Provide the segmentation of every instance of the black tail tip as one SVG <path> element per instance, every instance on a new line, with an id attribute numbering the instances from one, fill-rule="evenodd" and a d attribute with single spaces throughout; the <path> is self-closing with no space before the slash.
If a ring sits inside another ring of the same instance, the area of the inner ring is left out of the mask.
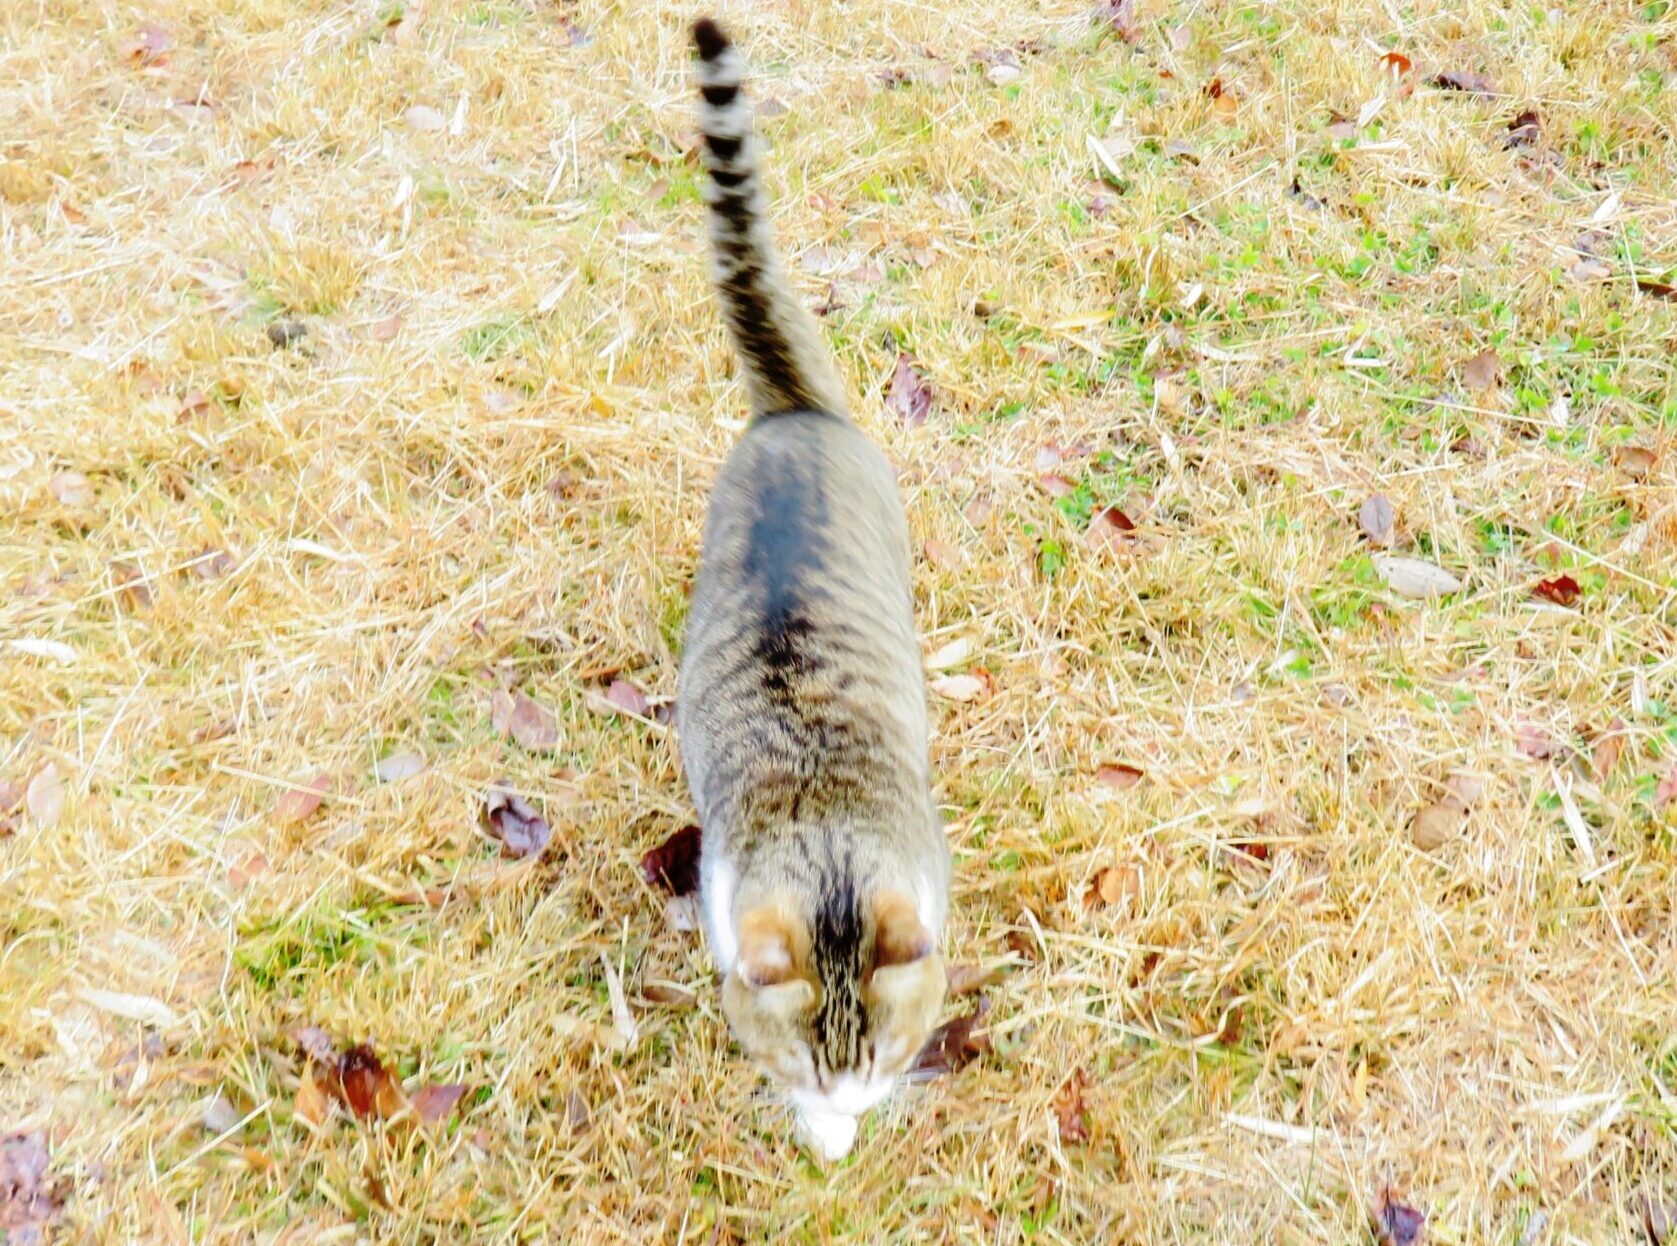
<path id="1" fill-rule="evenodd" d="M 696 21 L 693 27 L 693 37 L 700 55 L 704 60 L 714 60 L 720 57 L 731 45 L 727 36 L 713 18 L 706 17 Z"/>

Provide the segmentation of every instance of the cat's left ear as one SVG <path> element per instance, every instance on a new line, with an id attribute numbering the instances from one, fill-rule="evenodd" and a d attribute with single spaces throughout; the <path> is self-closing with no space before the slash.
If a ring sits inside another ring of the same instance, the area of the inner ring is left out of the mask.
<path id="1" fill-rule="evenodd" d="M 913 901 L 905 894 L 895 891 L 881 891 L 874 900 L 875 932 L 873 970 L 915 963 L 929 957 L 933 950 L 933 936 L 922 922 Z"/>

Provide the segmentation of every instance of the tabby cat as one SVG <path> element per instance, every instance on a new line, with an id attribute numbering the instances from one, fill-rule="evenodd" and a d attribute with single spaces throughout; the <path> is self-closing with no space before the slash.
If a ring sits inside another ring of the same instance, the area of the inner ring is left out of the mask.
<path id="1" fill-rule="evenodd" d="M 723 975 L 722 1008 L 743 1050 L 790 1093 L 802 1140 L 828 1160 L 844 1156 L 855 1140 L 858 1118 L 887 1095 L 921 1048 L 942 1006 L 946 977 L 936 948 L 947 911 L 951 861 L 930 787 L 924 683 L 911 603 L 907 528 L 892 469 L 847 415 L 843 385 L 773 251 L 749 103 L 740 90 L 741 59 L 719 26 L 707 19 L 696 24 L 714 285 L 743 368 L 753 418 L 713 486 L 687 631 L 678 696 L 681 749 L 702 829 L 700 894 L 714 959 Z"/>

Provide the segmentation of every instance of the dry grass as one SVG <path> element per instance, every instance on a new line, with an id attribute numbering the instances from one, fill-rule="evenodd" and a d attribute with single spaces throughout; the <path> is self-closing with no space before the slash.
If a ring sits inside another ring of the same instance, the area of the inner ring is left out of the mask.
<path id="1" fill-rule="evenodd" d="M 1136 44 L 1093 35 L 1080 5 L 788 3 L 729 12 L 781 114 L 768 121 L 781 234 L 812 298 L 839 297 L 826 322 L 872 430 L 901 464 L 915 534 L 934 546 L 915 583 L 928 650 L 963 635 L 995 689 L 978 702 L 936 705 L 936 760 L 958 874 L 952 954 L 1010 969 L 992 993 L 997 1052 L 885 1112 L 850 1162 L 823 1175 L 793 1149 L 781 1114 L 727 1047 L 700 938 L 669 928 L 636 858 L 689 816 L 673 740 L 660 726 L 597 712 L 600 667 L 667 698 L 708 481 L 737 431 L 742 399 L 702 276 L 684 32 L 694 6 L 439 1 L 424 6 L 183 0 L 156 7 L 9 3 L 0 17 L 0 780 L 58 767 L 65 809 L 55 826 L 24 814 L 0 849 L 0 1130 L 46 1126 L 67 1191 L 62 1236 L 107 1241 L 1358 1241 L 1383 1183 L 1406 1189 L 1438 1242 L 1624 1242 L 1644 1188 L 1677 1195 L 1677 836 L 1654 786 L 1677 763 L 1675 306 L 1636 289 L 1677 261 L 1677 9 L 1639 4 L 1138 3 Z M 286 1029 L 307 1020 L 375 1045 L 409 1077 L 485 1087 L 444 1133 L 293 1120 L 298 1063 Z M 1438 559 L 1467 584 L 1447 601 L 1406 602 L 1380 584 L 1354 516 L 1371 493 L 1392 499 L 1405 552 Z M 533 868 L 502 862 L 476 825 L 483 786 L 502 773 L 548 803 L 556 842 Z M 485 707 L 498 680 L 554 708 L 563 738 L 551 758 L 495 737 Z M 910 348 L 942 397 L 923 429 L 896 426 L 878 398 L 897 356 Z M 1407 825 L 1461 771 L 1485 785 L 1459 835 L 1423 852 Z M 1112 501 L 1139 520 L 1139 538 L 1115 554 L 1081 540 L 1087 508 Z M 1087 1073 L 1087 1143 L 1062 1143 L 1050 1103 L 1076 1067 Z M 1125 189 L 1093 216 L 1089 140 L 1113 129 Z M 276 795 L 325 771 L 341 789 L 312 819 L 281 825 Z M 1055 469 L 1084 490 L 1056 503 L 1037 483 L 1046 444 L 1092 448 Z M 1015 82 L 996 84 L 969 54 L 1033 38 Z M 1487 70 L 1504 94 L 1488 100 L 1425 85 L 1443 68 Z M 1467 393 L 1460 364 L 1490 346 L 1509 364 L 1502 387 Z M 419 778 L 375 785 L 374 760 L 418 746 L 431 765 Z M 617 1038 L 602 962 L 620 969 L 640 1037 Z M 1592 741 L 1621 718 L 1627 747 L 1605 780 L 1590 769 Z M 1507 121 L 1527 106 L 1542 113 L 1543 148 L 1505 149 Z M 244 1121 L 234 1139 L 204 1132 L 202 1105 L 219 1092 Z M 1418 87 L 1400 98 L 1377 59 L 1387 46 L 1413 57 Z M 1531 595 L 1561 568 L 1584 590 L 1570 610 Z M 148 19 L 172 40 L 158 64 L 127 47 Z M 1124 868 L 1118 904 L 1086 907 L 1091 879 Z M 649 982 L 697 990 L 690 1010 L 648 1003 Z M 1093 781 L 1103 762 L 1146 770 L 1128 791 Z M 295 316 L 308 337 L 276 351 L 264 330 Z M 1546 761 L 1520 751 L 1533 725 L 1564 748 Z M 74 663 L 11 647 L 17 638 L 69 646 Z M 192 564 L 226 548 L 237 569 L 205 579 Z M 423 887 L 454 889 L 441 909 L 406 901 Z M 1356 141 L 1323 126 L 1369 109 Z"/>

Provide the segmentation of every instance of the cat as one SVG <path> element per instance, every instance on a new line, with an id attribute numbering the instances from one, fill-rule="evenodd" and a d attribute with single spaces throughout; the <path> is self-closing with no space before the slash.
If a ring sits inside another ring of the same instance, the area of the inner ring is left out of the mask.
<path id="1" fill-rule="evenodd" d="M 810 317 L 789 285 L 772 242 L 750 104 L 740 89 L 741 57 L 714 20 L 695 23 L 713 282 L 744 373 L 752 420 L 725 463 L 712 490 L 679 677 L 677 723 L 684 766 L 702 829 L 700 896 L 712 954 L 723 979 L 722 1009 L 742 1050 L 789 1093 L 800 1139 L 827 1161 L 844 1157 L 853 1145 L 860 1116 L 885 1098 L 917 1056 L 943 1005 L 947 979 L 937 948 L 948 909 L 951 859 L 931 790 L 925 688 L 912 610 L 907 524 L 894 475 L 884 455 L 849 418 L 843 385 Z"/>

